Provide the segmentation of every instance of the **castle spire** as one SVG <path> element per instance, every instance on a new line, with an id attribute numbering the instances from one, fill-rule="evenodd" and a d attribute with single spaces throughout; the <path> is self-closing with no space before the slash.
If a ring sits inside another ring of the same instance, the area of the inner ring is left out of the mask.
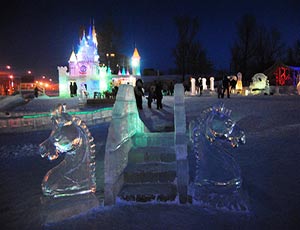
<path id="1" fill-rule="evenodd" d="M 77 60 L 76 53 L 75 55 L 74 46 L 71 54 L 71 55 L 69 59 L 69 62 L 76 62 Z"/>
<path id="2" fill-rule="evenodd" d="M 132 74 L 135 75 L 139 75 L 139 76 L 141 75 L 140 70 L 140 60 L 141 58 L 136 47 L 135 47 L 132 58 L 131 57 L 132 70 Z"/>
<path id="3" fill-rule="evenodd" d="M 86 45 L 87 41 L 86 40 L 85 30 L 83 30 L 83 33 L 82 38 L 80 42 L 80 46 L 82 46 Z"/>
<path id="4" fill-rule="evenodd" d="M 96 47 L 98 46 L 97 36 L 94 23 L 94 19 L 93 21 L 92 28 L 92 39 Z"/>

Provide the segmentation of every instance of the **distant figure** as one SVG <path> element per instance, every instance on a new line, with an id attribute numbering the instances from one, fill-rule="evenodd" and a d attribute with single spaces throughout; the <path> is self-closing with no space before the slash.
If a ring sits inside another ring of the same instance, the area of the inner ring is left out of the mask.
<path id="1" fill-rule="evenodd" d="M 8 87 L 5 87 L 5 94 L 7 97 L 8 93 Z"/>
<path id="2" fill-rule="evenodd" d="M 70 96 L 73 97 L 74 96 L 73 93 L 73 84 L 74 83 L 70 82 L 70 87 L 69 85 L 70 92 Z"/>
<path id="3" fill-rule="evenodd" d="M 114 86 L 112 89 L 113 97 L 116 98 L 118 91 L 118 86 Z"/>
<path id="4" fill-rule="evenodd" d="M 218 80 L 217 90 L 218 98 L 223 98 L 224 97 L 223 94 L 223 89 L 222 80 L 220 80 L 219 82 Z"/>
<path id="5" fill-rule="evenodd" d="M 199 87 L 200 93 L 199 91 L 201 97 L 203 91 L 203 87 L 202 80 L 203 79 L 199 78 L 200 79 L 199 83 Z"/>
<path id="6" fill-rule="evenodd" d="M 73 87 L 73 91 L 74 89 L 73 94 L 75 96 L 77 96 L 77 90 L 78 88 L 76 82 L 74 82 Z"/>
<path id="7" fill-rule="evenodd" d="M 136 81 L 136 85 L 134 89 L 135 96 L 136 100 L 137 108 L 139 109 L 143 109 L 142 102 L 142 97 L 144 96 L 143 87 L 143 83 L 141 79 L 139 79 Z"/>
<path id="8" fill-rule="evenodd" d="M 161 82 L 157 82 L 156 85 L 155 90 L 155 94 L 157 103 L 157 107 L 158 111 L 160 109 L 162 109 L 162 101 L 163 97 L 162 90 Z"/>
<path id="9" fill-rule="evenodd" d="M 151 105 L 155 97 L 155 88 L 153 85 L 149 88 L 148 101 L 148 108 L 152 109 L 151 108 Z"/>
<path id="10" fill-rule="evenodd" d="M 236 88 L 237 81 L 237 77 L 235 76 L 233 76 L 230 80 L 230 90 L 232 94 L 233 92 Z"/>
<path id="11" fill-rule="evenodd" d="M 223 89 L 222 98 L 224 98 L 225 93 L 227 90 L 227 98 L 230 98 L 230 81 L 228 76 L 224 76 L 223 79 Z"/>
<path id="12" fill-rule="evenodd" d="M 169 91 L 169 95 L 172 96 L 173 96 L 174 90 L 174 84 L 172 80 L 170 83 Z"/>
<path id="13" fill-rule="evenodd" d="M 34 95 L 37 99 L 38 95 L 39 90 L 37 86 L 34 88 Z"/>

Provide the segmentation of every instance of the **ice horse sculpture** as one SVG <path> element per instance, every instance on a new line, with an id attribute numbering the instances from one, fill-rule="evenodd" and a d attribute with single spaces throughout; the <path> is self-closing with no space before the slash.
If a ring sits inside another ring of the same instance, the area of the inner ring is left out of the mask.
<path id="1" fill-rule="evenodd" d="M 95 146 L 91 135 L 85 123 L 77 117 L 69 115 L 66 111 L 65 105 L 60 105 L 51 113 L 52 117 L 53 129 L 49 137 L 44 142 L 40 144 L 40 148 L 39 150 L 42 157 L 48 157 L 49 160 L 54 160 L 63 154 L 65 157 L 58 165 L 47 172 L 42 182 L 42 190 L 44 195 L 48 196 L 57 197 L 70 196 L 88 193 L 96 191 L 95 164 Z"/>
<path id="2" fill-rule="evenodd" d="M 246 141 L 244 132 L 242 131 L 230 117 L 231 111 L 225 108 L 223 103 L 222 103 L 215 106 L 209 107 L 202 112 L 197 120 L 191 122 L 190 127 L 190 136 L 192 144 L 192 153 L 195 154 L 196 166 L 195 173 L 191 189 L 191 195 L 195 201 L 205 203 L 210 206 L 224 208 L 233 204 L 231 203 L 239 203 L 235 194 L 241 188 L 242 180 L 239 166 L 232 154 L 233 148 L 238 147 L 240 143 L 245 144 Z"/>

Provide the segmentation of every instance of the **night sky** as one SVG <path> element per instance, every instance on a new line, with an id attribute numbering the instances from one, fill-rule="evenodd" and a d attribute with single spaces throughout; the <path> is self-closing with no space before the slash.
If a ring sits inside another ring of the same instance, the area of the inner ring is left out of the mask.
<path id="1" fill-rule="evenodd" d="M 296 39 L 300 39 L 300 0 L 274 0 L 267 3 L 261 0 L 249 1 L 224 1 L 210 0 L 205 2 L 197 0 L 187 0 L 181 1 L 171 0 L 133 1 L 135 0 L 119 1 L 115 0 L 105 1 L 76 0 L 70 1 L 44 0 L 28 1 L 22 0 L 18 1 L 12 0 L 2 2 L 0 18 L 0 31 L 1 35 L 0 46 L 0 63 L 1 67 L 8 65 L 20 72 L 30 70 L 36 75 L 57 76 L 57 66 L 66 66 L 73 47 L 79 44 L 79 29 L 83 24 L 87 29 L 92 17 L 96 25 L 106 18 L 110 11 L 123 34 L 123 46 L 120 51 L 131 58 L 135 44 L 141 56 L 141 69 L 148 68 L 154 68 L 163 71 L 174 67 L 174 61 L 171 55 L 172 50 L 175 46 L 177 39 L 177 33 L 173 18 L 177 15 L 187 15 L 199 17 L 200 27 L 198 37 L 208 56 L 216 68 L 223 68 L 228 69 L 230 58 L 230 47 L 236 37 L 236 24 L 245 13 L 254 15 L 259 25 L 278 28 L 282 35 L 282 39 L 287 46 L 291 46 L 295 43 Z"/>

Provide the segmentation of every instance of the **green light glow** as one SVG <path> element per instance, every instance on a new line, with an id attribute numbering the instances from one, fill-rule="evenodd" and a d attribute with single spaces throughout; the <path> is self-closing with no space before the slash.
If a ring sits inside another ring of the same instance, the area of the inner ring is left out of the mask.
<path id="1" fill-rule="evenodd" d="M 102 108 L 97 110 L 91 111 L 72 111 L 68 112 L 68 114 L 73 115 L 82 115 L 98 113 L 98 112 L 112 110 L 112 108 L 108 107 L 106 108 Z M 23 119 L 31 119 L 45 117 L 51 117 L 51 113 L 46 113 L 44 114 L 27 115 L 25 115 L 24 114 Z"/>

